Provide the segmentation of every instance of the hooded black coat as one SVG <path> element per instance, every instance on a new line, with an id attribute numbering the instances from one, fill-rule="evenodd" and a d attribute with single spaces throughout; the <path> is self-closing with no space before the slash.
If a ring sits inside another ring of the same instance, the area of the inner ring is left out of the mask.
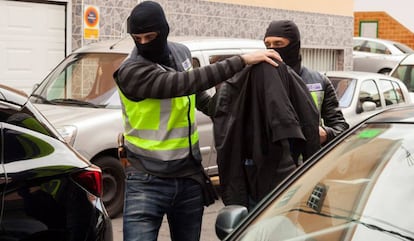
<path id="1" fill-rule="evenodd" d="M 304 161 L 320 148 L 319 141 L 319 114 L 306 86 L 297 74 L 291 69 L 282 63 L 276 68 L 266 63 L 262 63 L 246 68 L 241 72 L 222 84 L 216 96 L 216 104 L 213 118 L 220 182 L 222 190 L 222 199 L 225 205 L 235 204 L 247 206 L 249 197 L 257 202 L 266 195 L 296 168 L 297 162 L 291 156 L 303 155 Z"/>

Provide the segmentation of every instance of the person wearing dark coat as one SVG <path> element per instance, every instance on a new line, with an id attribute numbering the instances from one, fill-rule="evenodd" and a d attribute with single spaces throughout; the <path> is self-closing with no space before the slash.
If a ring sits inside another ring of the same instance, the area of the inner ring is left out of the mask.
<path id="1" fill-rule="evenodd" d="M 320 148 L 318 131 L 319 121 L 319 113 L 304 83 L 294 71 L 281 62 L 277 68 L 267 64 L 258 64 L 247 68 L 222 84 L 217 92 L 215 110 L 213 116 L 215 141 L 217 152 L 217 159 L 223 204 L 228 205 L 236 204 L 245 206 L 250 209 L 291 173 L 296 169 L 299 155 L 306 159 Z"/>
<path id="2" fill-rule="evenodd" d="M 300 34 L 298 27 L 293 21 L 287 20 L 280 20 L 278 21 L 272 21 L 267 28 L 264 39 L 264 43 L 268 49 L 273 49 L 279 53 L 283 59 L 283 61 L 293 69 L 298 74 L 299 74 L 307 86 L 315 103 L 317 106 L 320 113 L 321 125 L 319 128 L 320 138 L 321 145 L 325 145 L 331 141 L 337 136 L 350 127 L 346 121 L 340 108 L 335 90 L 330 80 L 324 75 L 316 71 L 310 69 L 302 65 L 300 50 L 301 47 Z"/>

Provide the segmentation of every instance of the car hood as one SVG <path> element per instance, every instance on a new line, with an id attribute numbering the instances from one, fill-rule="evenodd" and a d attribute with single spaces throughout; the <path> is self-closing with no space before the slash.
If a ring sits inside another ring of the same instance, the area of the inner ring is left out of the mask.
<path id="1" fill-rule="evenodd" d="M 85 122 L 94 123 L 95 120 L 105 118 L 105 116 L 120 115 L 120 109 L 93 108 L 89 108 L 74 106 L 55 105 L 43 104 L 34 104 L 40 111 L 54 126 L 58 128 L 65 125 L 72 125 L 76 126 L 88 124 Z"/>

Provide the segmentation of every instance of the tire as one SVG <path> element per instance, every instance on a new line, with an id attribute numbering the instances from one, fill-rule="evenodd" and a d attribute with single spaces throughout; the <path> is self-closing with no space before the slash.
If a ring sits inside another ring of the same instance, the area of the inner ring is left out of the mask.
<path id="1" fill-rule="evenodd" d="M 117 158 L 110 156 L 102 156 L 97 158 L 93 163 L 100 167 L 102 171 L 103 187 L 103 194 L 102 199 L 109 216 L 112 218 L 117 217 L 121 213 L 123 209 L 124 197 L 125 181 L 125 177 L 124 170 L 120 162 Z"/>

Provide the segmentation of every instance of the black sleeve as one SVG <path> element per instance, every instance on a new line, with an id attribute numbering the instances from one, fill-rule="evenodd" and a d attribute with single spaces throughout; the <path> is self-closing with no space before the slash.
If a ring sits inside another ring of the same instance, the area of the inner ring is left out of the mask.
<path id="1" fill-rule="evenodd" d="M 127 98 L 135 100 L 145 98 L 159 98 L 157 99 L 185 96 L 198 93 L 210 88 L 223 81 L 230 78 L 235 74 L 243 69 L 245 65 L 240 56 L 234 56 L 217 63 L 194 69 L 188 72 L 179 72 L 169 69 L 168 70 L 157 64 L 148 61 L 144 59 L 136 60 L 129 59 L 123 63 L 119 69 L 114 74 L 115 81 L 122 92 Z"/>
<path id="2" fill-rule="evenodd" d="M 196 109 L 204 113 L 205 115 L 210 116 L 213 114 L 209 112 L 213 109 L 212 108 L 210 105 L 214 105 L 215 101 L 214 103 L 213 99 L 207 91 L 205 91 L 198 93 L 196 96 Z"/>
<path id="3" fill-rule="evenodd" d="M 322 104 L 321 111 L 321 117 L 325 123 L 323 127 L 327 133 L 327 143 L 344 131 L 349 128 L 349 124 L 346 121 L 341 110 L 340 110 L 338 101 L 336 93 L 334 88 L 330 80 L 326 76 L 322 76 L 326 85 L 324 96 L 324 100 Z"/>

